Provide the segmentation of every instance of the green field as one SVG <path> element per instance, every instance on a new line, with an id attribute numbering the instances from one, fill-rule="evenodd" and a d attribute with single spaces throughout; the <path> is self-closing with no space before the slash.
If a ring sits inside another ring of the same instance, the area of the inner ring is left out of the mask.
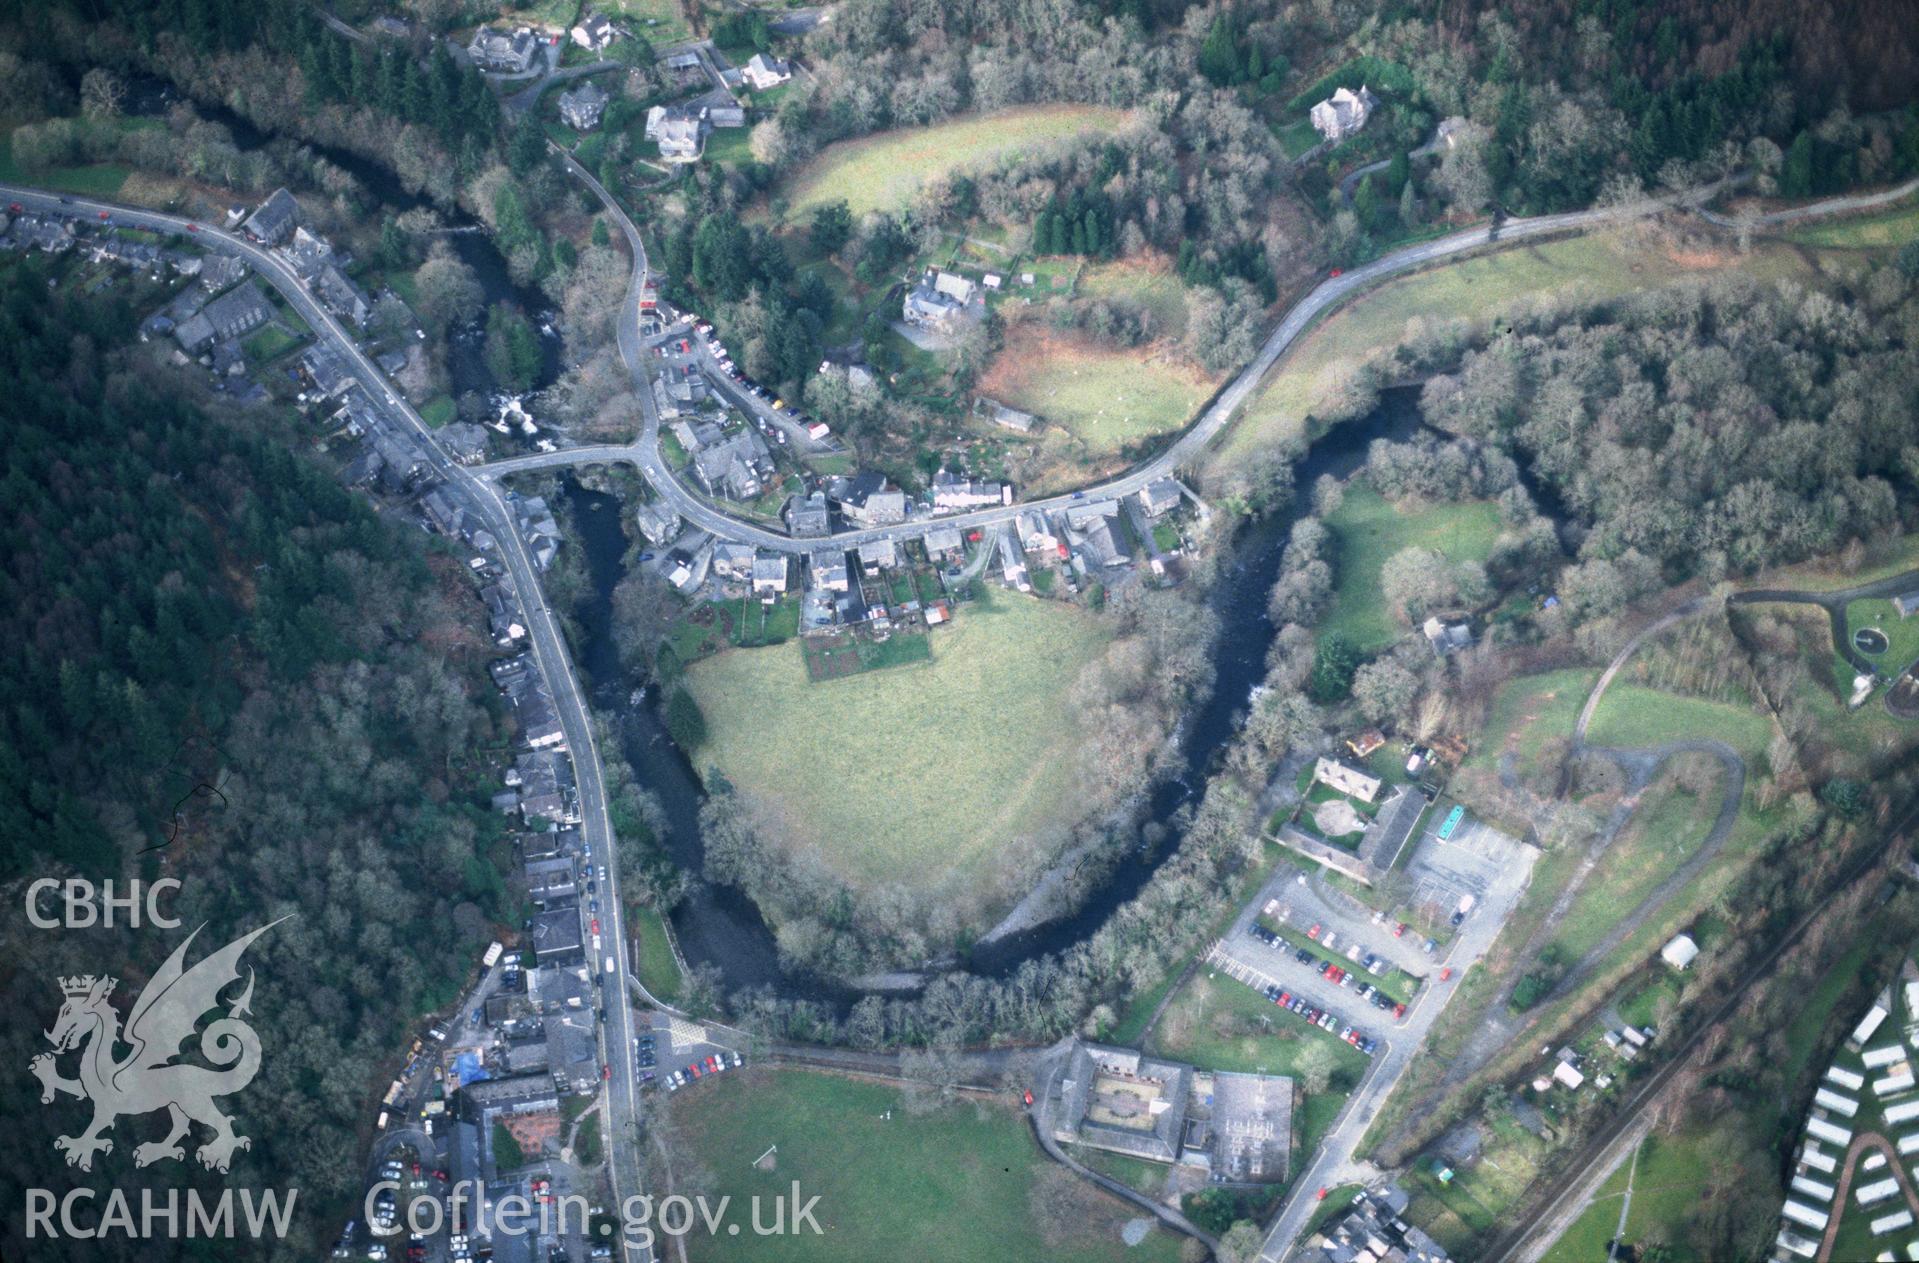
<path id="1" fill-rule="evenodd" d="M 1663 778 L 1647 789 L 1629 821 L 1606 850 L 1556 930 L 1552 941 L 1567 962 L 1578 960 L 1603 939 L 1623 914 L 1636 908 L 1669 874 L 1696 853 L 1716 820 L 1723 798 L 1724 771 L 1716 760 L 1703 756 L 1693 756 L 1711 765 L 1710 791 L 1696 795 Z"/>
<path id="2" fill-rule="evenodd" d="M 814 206 L 845 199 L 856 216 L 871 211 L 896 211 L 909 205 L 925 182 L 956 172 L 988 166 L 1006 157 L 1029 155 L 1035 147 L 1086 131 L 1109 132 L 1118 129 L 1129 117 L 1124 111 L 1084 105 L 1049 105 L 1021 107 L 983 115 L 970 115 L 929 127 L 890 131 L 830 145 L 792 176 L 783 191 L 792 217 L 805 217 Z"/>
<path id="3" fill-rule="evenodd" d="M 637 33 L 645 36 L 656 48 L 689 38 L 691 33 L 678 0 L 608 0 L 595 6 L 604 13 L 624 15 Z"/>
<path id="4" fill-rule="evenodd" d="M 1785 276 L 1807 279 L 1810 265 L 1794 251 L 1781 246 L 1757 247 L 1750 256 L 1688 254 L 1676 257 L 1615 233 L 1590 235 L 1487 253 L 1382 284 L 1360 295 L 1307 331 L 1285 355 L 1208 458 L 1213 473 L 1226 472 L 1252 450 L 1307 435 L 1307 416 L 1337 407 L 1349 381 L 1367 361 L 1391 349 L 1423 324 L 1465 321 L 1480 329 L 1514 306 L 1543 300 L 1594 301 L 1639 289 L 1659 286 L 1733 265 L 1764 280 Z"/>
<path id="5" fill-rule="evenodd" d="M 1701 1150 L 1699 1140 L 1686 1136 L 1670 1139 L 1655 1132 L 1644 1139 L 1637 1152 L 1636 1168 L 1631 1157 L 1598 1190 L 1591 1205 L 1544 1257 L 1546 1263 L 1589 1263 L 1606 1257 L 1607 1245 L 1619 1231 L 1622 1201 L 1630 1178 L 1633 1193 L 1622 1241 L 1637 1242 L 1666 1225 L 1684 1220 L 1698 1203 L 1705 1173 L 1712 1167 L 1710 1154 Z M 1672 1263 L 1690 1263 L 1694 1256 L 1689 1251 L 1670 1254 Z"/>
<path id="6" fill-rule="evenodd" d="M 1495 769 L 1502 754 L 1513 754 L 1521 776 L 1539 771 L 1539 757 L 1549 742 L 1570 739 L 1579 712 L 1599 675 L 1597 668 L 1574 667 L 1511 679 L 1500 688 L 1465 765 L 1466 769 Z"/>
<path id="7" fill-rule="evenodd" d="M 696 1234 L 688 1254 L 706 1261 L 777 1260 L 781 1263 L 897 1259 L 938 1259 L 946 1263 L 985 1263 L 1045 1259 L 1055 1263 L 1099 1263 L 1119 1259 L 1171 1263 L 1179 1257 L 1179 1238 L 1156 1226 L 1136 1248 L 1121 1244 L 1120 1227 L 1142 1212 L 1065 1173 L 1042 1155 L 1019 1112 L 998 1101 L 961 1101 L 922 1115 L 908 1110 L 898 1088 L 814 1072 L 751 1067 L 670 1098 L 676 1158 L 683 1155 L 712 1174 L 704 1189 L 709 1206 L 722 1196 L 732 1197 L 732 1218 L 747 1224 L 736 1236 Z M 802 1200 L 818 1196 L 814 1214 L 824 1233 L 761 1239 L 750 1232 L 752 1198 L 759 1195 L 767 1224 L 772 1198 L 788 1195 L 797 1180 Z M 1033 1190 L 1041 1184 L 1060 1193 L 1050 1217 L 1039 1214 Z M 773 1171 L 755 1170 L 755 1161 L 776 1144 Z"/>
<path id="8" fill-rule="evenodd" d="M 995 356 L 977 384 L 978 393 L 1039 416 L 1075 437 L 1089 454 L 1115 454 L 1128 444 L 1184 429 L 1214 389 L 1218 379 L 1178 356 L 1143 354 L 1137 350 L 1112 347 L 1024 322 L 1009 330 L 1005 349 Z"/>
<path id="9" fill-rule="evenodd" d="M 1456 1259 L 1478 1258 L 1476 1247 L 1501 1226 L 1502 1217 L 1518 1202 L 1539 1172 L 1548 1150 L 1544 1142 L 1526 1130 L 1504 1109 L 1480 1121 L 1487 1125 L 1481 1152 L 1476 1161 L 1455 1170 L 1451 1180 L 1442 1182 L 1430 1159 L 1420 1160 L 1403 1183 L 1413 1198 L 1404 1216 L 1434 1236 Z"/>
<path id="10" fill-rule="evenodd" d="M 1122 260 L 1088 266 L 1081 275 L 1075 293 L 1081 300 L 1102 301 L 1151 313 L 1151 337 L 1179 339 L 1185 335 L 1187 317 L 1187 296 L 1185 287 L 1162 257 L 1150 256 L 1142 260 Z"/>
<path id="11" fill-rule="evenodd" d="M 1316 1041 L 1335 1049 L 1340 1075 L 1345 1075 L 1345 1087 L 1358 1080 L 1369 1059 L 1331 1034 L 1308 1026 L 1303 1018 L 1281 1009 L 1255 990 L 1201 965 L 1169 1005 L 1151 1034 L 1150 1049 L 1160 1055 L 1186 1061 L 1207 1069 L 1292 1076 L 1301 1050 Z"/>
<path id="12" fill-rule="evenodd" d="M 676 1002 L 679 996 L 682 977 L 678 963 L 673 954 L 660 913 L 652 907 L 639 906 L 629 914 L 628 923 L 637 931 L 638 943 L 637 966 L 641 983 L 655 998 L 669 1004 Z"/>
<path id="13" fill-rule="evenodd" d="M 1005 846 L 1049 821 L 1071 816 L 1075 730 L 1064 695 L 1086 663 L 1101 651 L 1109 634 L 1095 618 L 1064 604 L 1006 594 L 967 605 L 952 625 L 931 634 L 931 662 L 809 684 L 798 645 L 725 652 L 691 667 L 687 680 L 707 719 L 710 741 L 699 757 L 716 766 L 758 812 L 766 835 L 794 853 L 812 856 L 842 880 L 861 886 L 895 883 L 977 900 L 993 882 Z"/>
<path id="14" fill-rule="evenodd" d="M 1818 223 L 1788 233 L 1788 240 L 1801 244 L 1828 248 L 1859 249 L 1894 247 L 1919 239 L 1919 205 L 1909 204 L 1878 214 Z"/>
<path id="15" fill-rule="evenodd" d="M 268 325 L 244 340 L 242 347 L 252 367 L 260 367 L 301 343 L 303 339 L 275 322 Z"/>
<path id="16" fill-rule="evenodd" d="M 1590 745 L 1626 747 L 1651 746 L 1694 738 L 1717 738 L 1732 746 L 1746 759 L 1752 775 L 1764 773 L 1766 752 L 1774 734 L 1773 726 L 1764 716 L 1742 706 L 1677 695 L 1616 679 L 1606 692 L 1594 714 L 1586 736 Z"/>
<path id="17" fill-rule="evenodd" d="M 421 418 L 429 427 L 438 428 L 453 420 L 457 413 L 455 401 L 449 396 L 442 394 L 436 396 L 418 409 Z"/>
<path id="18" fill-rule="evenodd" d="M 1326 520 L 1335 537 L 1334 578 L 1335 604 L 1320 626 L 1323 632 L 1340 634 L 1362 653 L 1373 653 L 1390 645 L 1406 632 L 1390 615 L 1379 583 L 1385 561 L 1404 548 L 1417 547 L 1437 550 L 1453 562 L 1485 561 L 1500 530 L 1498 507 L 1489 502 L 1432 505 L 1410 508 L 1397 507 L 1359 480 L 1349 484 L 1339 509 Z"/>
<path id="19" fill-rule="evenodd" d="M 1322 139 L 1308 118 L 1301 118 L 1275 129 L 1275 134 L 1280 145 L 1288 158 L 1296 159 L 1320 143 Z"/>

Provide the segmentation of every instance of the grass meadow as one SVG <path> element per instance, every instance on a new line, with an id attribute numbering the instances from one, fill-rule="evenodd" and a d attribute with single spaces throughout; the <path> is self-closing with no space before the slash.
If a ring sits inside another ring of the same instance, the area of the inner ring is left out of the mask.
<path id="1" fill-rule="evenodd" d="M 1042 105 L 961 117 L 929 127 L 894 130 L 830 145 L 793 175 L 783 190 L 790 217 L 806 217 L 815 206 L 844 199 L 856 216 L 873 211 L 896 211 L 908 206 L 927 182 L 960 171 L 988 166 L 1007 156 L 1030 153 L 1034 147 L 1089 131 L 1107 132 L 1120 128 L 1130 116 L 1124 111 L 1086 105 Z"/>
<path id="2" fill-rule="evenodd" d="M 996 355 L 976 385 L 979 393 L 1039 416 L 1072 435 L 1091 455 L 1111 455 L 1129 444 L 1182 430 L 1213 391 L 1218 379 L 1180 357 L 1102 345 L 1077 335 L 1063 334 L 1028 321 L 1009 330 L 1006 348 Z"/>
<path id="3" fill-rule="evenodd" d="M 798 646 L 727 651 L 693 665 L 686 679 L 706 718 L 710 739 L 702 753 L 747 799 L 782 846 L 814 857 L 844 881 L 863 888 L 897 884 L 923 891 L 978 891 L 1007 847 L 1042 824 L 1071 815 L 1077 731 L 1067 693 L 1079 671 L 1103 649 L 1109 635 L 1097 620 L 1077 608 L 1027 597 L 1002 595 L 965 605 L 952 625 L 932 633 L 931 661 L 810 684 Z"/>
<path id="4" fill-rule="evenodd" d="M 1349 484 L 1338 511 L 1326 518 L 1336 540 L 1334 571 L 1335 604 L 1321 624 L 1321 632 L 1341 634 L 1363 654 L 1386 648 L 1405 633 L 1388 611 L 1380 583 L 1381 570 L 1388 558 L 1408 547 L 1435 549 L 1454 562 L 1485 561 L 1500 530 L 1498 508 L 1490 502 L 1444 503 L 1413 507 L 1397 507 L 1361 481 Z"/>
<path id="5" fill-rule="evenodd" d="M 1170 1263 L 1179 1258 L 1179 1238 L 1156 1226 L 1137 1247 L 1120 1241 L 1121 1226 L 1141 1212 L 1070 1175 L 1041 1154 L 1018 1110 L 1002 1100 L 962 1100 L 922 1114 L 911 1111 L 898 1087 L 811 1071 L 749 1067 L 670 1098 L 675 1153 L 700 1164 L 711 1176 L 703 1188 L 709 1204 L 731 1195 L 734 1219 L 748 1223 L 737 1235 L 698 1235 L 688 1243 L 691 1256 L 715 1263 L 761 1260 L 800 1263 L 870 1259 L 938 1259 L 956 1263 L 995 1263 L 1016 1259 L 1046 1259 L 1054 1263 L 1097 1263 L 1122 1258 L 1140 1263 Z M 818 1196 L 814 1216 L 824 1233 L 759 1238 L 750 1231 L 751 1198 L 762 1198 L 762 1223 L 770 1223 L 772 1199 L 787 1196 L 796 1181 L 804 1199 Z M 777 1144 L 770 1170 L 757 1169 L 754 1162 Z M 1046 1188 L 1052 1214 L 1042 1214 L 1035 1188 Z"/>

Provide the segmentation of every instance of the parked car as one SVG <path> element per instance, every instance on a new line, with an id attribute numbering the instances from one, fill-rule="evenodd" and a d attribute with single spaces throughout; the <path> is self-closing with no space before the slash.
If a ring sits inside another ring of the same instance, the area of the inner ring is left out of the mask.
<path id="1" fill-rule="evenodd" d="M 1436 939 L 1428 937 L 1424 942 L 1421 949 L 1424 954 L 1433 955 L 1436 951 L 1438 945 Z"/>
<path id="2" fill-rule="evenodd" d="M 1397 922 L 1394 928 L 1393 934 L 1395 938 L 1403 937 L 1407 927 L 1406 923 L 1402 922 Z"/>
<path id="3" fill-rule="evenodd" d="M 1295 958 L 1299 963 L 1306 964 L 1311 964 L 1315 958 L 1313 953 L 1309 949 L 1301 948 L 1295 952 Z"/>
<path id="4" fill-rule="evenodd" d="M 1307 932 L 1309 939 L 1317 941 L 1321 935 L 1323 927 L 1320 923 L 1315 923 Z"/>
<path id="5" fill-rule="evenodd" d="M 1393 1016 L 1396 1020 L 1403 1017 L 1407 1006 L 1403 1003 L 1395 1003 L 1392 1007 Z"/>

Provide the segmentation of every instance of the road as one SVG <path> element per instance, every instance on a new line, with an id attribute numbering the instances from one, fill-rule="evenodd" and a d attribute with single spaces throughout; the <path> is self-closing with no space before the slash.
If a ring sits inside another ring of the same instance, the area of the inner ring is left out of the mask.
<path id="1" fill-rule="evenodd" d="M 1536 851 L 1519 872 L 1506 872 L 1501 890 L 1489 891 L 1474 914 L 1465 920 L 1443 957 L 1431 963 L 1452 967 L 1453 977 L 1440 982 L 1436 971 L 1411 1003 L 1400 1025 L 1383 1031 L 1379 1050 L 1330 1131 L 1294 1181 L 1290 1193 L 1269 1226 L 1258 1257 L 1266 1263 L 1281 1263 L 1320 1204 L 1316 1199 L 1317 1190 L 1371 1178 L 1377 1171 L 1355 1157 L 1361 1140 L 1414 1058 L 1419 1055 L 1432 1028 L 1456 993 L 1463 975 L 1489 951 L 1524 889 Z M 1249 902 L 1230 933 L 1243 935 L 1260 907 L 1290 880 L 1283 865 L 1280 874 Z"/>
<path id="2" fill-rule="evenodd" d="M 622 68 L 625 64 L 615 60 L 603 60 L 560 69 L 554 69 L 538 78 L 531 85 L 503 97 L 502 104 L 510 113 L 519 114 L 536 105 L 546 91 L 556 85 Z"/>
<path id="3" fill-rule="evenodd" d="M 93 216 L 106 211 L 114 225 L 191 236 L 241 254 L 318 336 L 334 345 L 363 389 L 414 432 L 435 477 L 466 492 L 495 538 L 522 608 L 534 657 L 549 687 L 575 766 L 585 845 L 594 862 L 606 864 L 612 942 L 626 943 L 604 775 L 578 676 L 558 624 L 545 601 L 533 563 L 497 483 L 450 459 L 418 412 L 389 385 L 355 339 L 320 304 L 279 256 L 242 236 L 177 216 L 78 197 L 66 198 L 29 188 L 0 185 L 0 194 L 42 214 Z M 632 1058 L 625 1052 L 631 1045 L 631 1000 L 623 980 L 626 952 L 614 951 L 614 976 L 605 980 L 604 999 L 609 1021 L 602 1027 L 603 1059 L 612 1068 L 606 1091 L 616 1124 L 608 1129 L 608 1169 L 616 1200 L 639 1193 L 639 1095 Z M 652 1252 L 629 1249 L 629 1258 L 650 1259 Z"/>
<path id="4" fill-rule="evenodd" d="M 1832 641 L 1836 649 L 1856 670 L 1870 674 L 1888 674 L 1885 667 L 1890 666 L 1895 677 L 1908 663 L 1885 664 L 1875 663 L 1856 649 L 1848 634 L 1846 607 L 1855 600 L 1891 598 L 1919 588 L 1919 570 L 1910 571 L 1851 587 L 1824 592 L 1790 589 L 1751 589 L 1733 594 L 1728 599 L 1728 604 L 1774 603 L 1810 604 L 1823 608 L 1829 619 Z"/>
<path id="5" fill-rule="evenodd" d="M 1838 197 L 1745 218 L 1731 216 L 1702 207 L 1697 211 L 1702 218 L 1718 226 L 1732 228 L 1760 228 L 1809 219 L 1872 209 L 1899 201 L 1919 190 L 1919 177 L 1893 188 L 1874 193 Z"/>
<path id="6" fill-rule="evenodd" d="M 245 257 L 316 333 L 337 347 L 359 385 L 414 431 L 435 477 L 465 492 L 494 535 L 526 618 L 531 649 L 549 687 L 575 764 L 584 839 L 593 862 L 607 864 L 611 938 L 626 943 L 604 775 L 577 672 L 497 481 L 502 473 L 598 461 L 631 462 L 678 514 L 717 535 L 786 553 L 807 552 L 823 542 L 796 540 L 735 517 L 691 492 L 666 467 L 659 450 L 659 425 L 640 334 L 640 303 L 649 269 L 638 228 L 593 176 L 563 153 L 564 164 L 602 200 L 628 240 L 634 271 L 616 330 L 621 353 L 634 377 L 644 422 L 635 444 L 547 453 L 470 469 L 450 459 L 418 412 L 388 384 L 357 343 L 275 254 L 243 237 L 175 215 L 12 185 L 0 185 L 0 193 L 38 213 L 87 217 L 105 211 L 114 224 L 215 242 Z M 1029 509 L 1061 510 L 1081 500 L 1124 497 L 1175 471 L 1215 439 L 1281 356 L 1319 316 L 1357 292 L 1392 276 L 1488 245 L 1589 229 L 1679 205 L 1698 205 L 1718 191 L 1715 185 L 1680 197 L 1506 222 L 1414 245 L 1321 283 L 1289 311 L 1259 352 L 1195 423 L 1161 455 L 1125 474 L 1077 493 L 933 519 L 939 525 L 967 529 L 1000 525 Z M 601 1032 L 603 1058 L 608 1067 L 608 1176 L 617 1199 L 639 1194 L 639 1098 L 630 1047 L 634 1027 L 625 950 L 619 950 L 603 990 L 608 1019 Z M 1298 1187 L 1315 1187 L 1346 1167 L 1350 1154 L 1430 1025 L 1428 1018 L 1408 1025 L 1375 1062 Z M 1274 1221 L 1260 1257 L 1278 1260 L 1312 1212 L 1309 1200 L 1294 1196 Z M 933 523 L 923 520 L 898 526 L 836 532 L 826 543 L 849 548 L 871 539 L 912 539 Z M 1876 195 L 1822 203 L 1832 213 L 1890 199 Z M 1476 960 L 1498 927 L 1492 918 L 1474 918 L 1469 927 L 1489 927 L 1488 939 L 1471 953 Z M 626 1246 L 629 1259 L 652 1260 L 652 1251 Z M 1436 1004 L 1419 1006 L 1422 1015 L 1439 1011 Z"/>
<path id="7" fill-rule="evenodd" d="M 619 320 L 618 338 L 622 355 L 634 377 L 643 417 L 642 431 L 633 444 L 578 448 L 517 458 L 479 467 L 484 477 L 587 463 L 623 462 L 635 465 L 653 488 L 682 518 L 720 538 L 796 555 L 829 546 L 849 549 L 876 539 L 910 540 L 935 525 L 971 530 L 1012 522 L 1021 512 L 1062 510 L 1083 501 L 1124 498 L 1179 470 L 1212 443 L 1287 350 L 1323 314 L 1359 292 L 1393 276 L 1497 242 L 1501 244 L 1593 228 L 1707 200 L 1719 190 L 1716 185 L 1671 198 L 1652 199 L 1620 206 L 1506 221 L 1501 227 L 1482 226 L 1404 248 L 1369 264 L 1326 279 L 1291 308 L 1254 357 L 1192 425 L 1160 455 L 1115 478 L 1071 493 L 953 515 L 913 519 L 903 525 L 838 531 L 824 538 L 797 539 L 731 513 L 687 488 L 666 466 L 659 449 L 659 420 L 639 328 L 639 296 L 648 270 L 638 230 L 624 211 L 590 173 L 561 153 L 567 168 L 599 196 L 626 236 L 635 261 L 633 280 Z"/>

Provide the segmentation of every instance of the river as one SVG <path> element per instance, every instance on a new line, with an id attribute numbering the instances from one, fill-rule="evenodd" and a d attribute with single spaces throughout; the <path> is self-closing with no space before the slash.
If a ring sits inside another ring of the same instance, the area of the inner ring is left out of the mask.
<path id="1" fill-rule="evenodd" d="M 666 846 L 676 863 L 696 875 L 702 871 L 704 855 L 696 818 L 704 795 L 693 769 L 668 735 L 653 703 L 630 707 L 612 636 L 612 591 L 623 574 L 627 542 L 616 497 L 567 483 L 567 493 L 575 509 L 591 583 L 574 611 L 584 637 L 579 656 L 601 709 L 620 715 L 621 747 L 637 782 L 660 798 L 668 820 Z M 1248 695 L 1265 676 L 1266 658 L 1275 631 L 1266 613 L 1267 594 L 1276 577 L 1285 541 L 1298 514 L 1298 504 L 1244 527 L 1231 545 L 1237 560 L 1223 572 L 1213 598 L 1223 627 L 1214 652 L 1215 688 L 1185 726 L 1185 762 L 1179 776 L 1163 781 L 1154 794 L 1145 820 L 1167 826 L 1200 786 L 1235 733 Z M 781 972 L 774 937 L 756 905 L 738 889 L 702 883 L 673 913 L 673 924 L 688 962 L 718 966 L 729 989 L 770 983 L 785 994 L 833 999 L 816 986 Z M 1028 959 L 1063 951 L 1095 932 L 1118 907 L 1135 897 L 1178 842 L 1168 827 L 1163 846 L 1130 855 L 1076 913 L 975 949 L 966 966 L 984 975 L 1003 976 Z M 1406 439 L 1419 429 L 1417 386 L 1386 391 L 1372 414 L 1324 435 L 1295 467 L 1298 502 L 1306 502 L 1312 483 L 1324 474 L 1344 479 L 1363 462 L 1368 444 L 1378 438 Z"/>
<path id="2" fill-rule="evenodd" d="M 502 300 L 517 306 L 539 325 L 538 314 L 554 305 L 538 287 L 518 285 L 511 277 L 505 259 L 477 221 L 405 191 L 395 174 L 375 161 L 330 146 L 290 139 L 286 143 L 302 145 L 352 176 L 365 192 L 369 215 L 425 208 L 435 211 L 450 231 L 435 234 L 473 271 L 483 293 L 486 310 Z M 484 310 L 479 321 L 449 338 L 446 345 L 447 372 L 455 399 L 471 393 L 489 398 L 499 387 L 484 361 Z M 161 116 L 181 98 L 176 88 L 157 76 L 132 77 L 125 109 L 128 114 Z M 190 103 L 199 116 L 228 128 L 237 147 L 251 151 L 267 146 L 272 139 L 234 111 L 218 103 L 195 100 Z M 563 362 L 563 343 L 558 335 L 541 336 L 543 363 L 532 390 L 545 389 L 557 379 Z"/>

